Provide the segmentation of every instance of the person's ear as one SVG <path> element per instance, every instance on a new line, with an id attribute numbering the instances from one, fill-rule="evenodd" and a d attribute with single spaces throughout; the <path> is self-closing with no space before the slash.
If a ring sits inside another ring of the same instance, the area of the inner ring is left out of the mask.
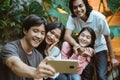
<path id="1" fill-rule="evenodd" d="M 28 31 L 23 28 L 23 32 L 25 36 L 27 32 Z"/>

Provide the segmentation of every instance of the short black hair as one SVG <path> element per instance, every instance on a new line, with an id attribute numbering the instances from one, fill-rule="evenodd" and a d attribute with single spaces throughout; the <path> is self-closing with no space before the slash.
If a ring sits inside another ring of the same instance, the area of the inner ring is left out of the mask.
<path id="1" fill-rule="evenodd" d="M 42 24 L 44 24 L 46 27 L 47 24 L 47 20 L 45 18 L 37 16 L 38 15 L 32 14 L 28 16 L 24 19 L 24 20 L 22 24 L 22 29 L 25 29 L 27 32 L 31 27 L 36 26 L 38 26 Z"/>

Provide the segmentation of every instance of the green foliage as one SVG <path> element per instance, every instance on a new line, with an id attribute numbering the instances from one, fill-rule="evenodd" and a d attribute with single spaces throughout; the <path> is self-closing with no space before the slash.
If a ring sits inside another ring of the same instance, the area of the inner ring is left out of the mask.
<path id="1" fill-rule="evenodd" d="M 7 39 L 8 40 L 9 39 L 9 35 L 12 35 L 9 33 L 12 33 L 12 29 L 14 28 L 15 24 L 14 20 L 13 22 L 11 18 L 13 17 L 11 16 L 9 16 L 9 12 L 11 11 L 12 7 L 11 5 L 10 7 L 10 0 L 5 0 L 4 2 L 4 0 L 0 2 L 0 8 L 1 6 L 0 11 L 0 36 L 1 38 L 6 40 Z"/>
<path id="2" fill-rule="evenodd" d="M 59 17 L 59 19 L 65 27 L 67 22 L 68 16 L 68 14 L 61 14 L 63 13 L 59 14 L 58 19 Z"/>
<path id="3" fill-rule="evenodd" d="M 38 2 L 34 1 L 29 4 L 31 5 L 28 5 L 17 3 L 13 5 L 11 4 L 11 0 L 4 0 L 0 2 L 0 8 L 1 6 L 0 11 L 0 36 L 2 40 L 6 43 L 7 42 L 21 37 L 22 34 L 21 29 L 21 24 L 24 18 L 30 14 L 35 14 L 39 16 L 45 16 L 45 10 L 43 8 Z"/>
<path id="4" fill-rule="evenodd" d="M 28 0 L 27 3 L 27 4 L 23 2 L 17 2 L 17 0 L 1 0 L 0 3 L 0 39 L 1 39 L 6 42 L 8 42 L 8 41 L 16 39 L 21 37 L 22 34 L 21 29 L 21 23 L 22 23 L 24 18 L 29 15 L 31 14 L 35 14 L 41 17 L 45 17 L 46 18 L 51 21 L 48 22 L 52 22 L 54 18 L 54 20 L 56 20 L 61 21 L 65 26 L 66 24 L 66 22 L 68 17 L 69 12 L 68 3 L 69 0 L 42 0 L 43 2 L 43 4 L 41 4 L 35 0 Z M 67 12 L 68 14 L 64 13 L 62 13 L 57 9 L 59 8 Z M 50 19 L 47 18 L 52 18 Z M 47 5 L 49 6 L 46 6 Z"/>
<path id="5" fill-rule="evenodd" d="M 120 26 L 110 26 L 111 36 L 112 40 L 114 38 L 119 38 L 120 36 Z"/>
<path id="6" fill-rule="evenodd" d="M 41 17 L 45 16 L 43 17 L 47 16 L 46 15 L 45 11 L 43 7 L 44 6 L 39 5 L 41 4 L 35 1 L 33 2 L 29 5 L 29 14 L 35 14 Z"/>
<path id="7" fill-rule="evenodd" d="M 47 4 L 49 6 L 48 15 L 55 18 L 55 19 L 59 19 L 57 20 L 62 22 L 64 26 L 66 26 L 67 18 L 68 18 L 69 10 L 68 4 L 69 0 L 43 0 L 43 3 Z M 59 8 L 67 12 L 67 15 L 66 13 L 62 13 L 57 9 Z"/>
<path id="8" fill-rule="evenodd" d="M 67 12 L 69 12 L 68 1 L 70 0 L 52 0 L 53 2 L 53 4 L 51 6 L 54 8 L 60 8 L 66 11 Z"/>
<path id="9" fill-rule="evenodd" d="M 60 8 L 68 12 L 69 12 L 69 9 L 68 4 L 69 0 L 43 0 L 43 2 L 48 4 L 50 7 L 51 8 L 55 8 L 53 9 Z"/>
<path id="10" fill-rule="evenodd" d="M 63 23 L 64 26 L 66 26 L 67 19 L 70 12 L 69 9 L 68 4 L 69 0 L 42 0 L 42 3 L 41 4 L 35 0 L 27 0 L 27 4 L 23 2 L 22 3 L 20 2 L 18 3 L 17 1 L 19 0 L 0 0 L 0 41 L 1 39 L 6 42 L 12 40 L 17 39 L 15 38 L 20 38 L 22 34 L 21 29 L 21 23 L 22 23 L 24 18 L 29 15 L 31 14 L 35 14 L 41 17 L 45 17 L 49 22 L 51 22 L 55 20 L 57 20 Z M 118 8 L 119 6 L 120 8 L 120 0 L 107 0 L 108 6 L 112 12 L 115 12 Z M 63 13 L 58 10 L 61 9 L 65 11 L 67 13 Z M 110 34 L 112 35 L 112 37 L 116 36 L 113 31 L 112 33 L 114 34 Z M 72 35 L 75 36 L 78 34 L 76 33 L 74 34 Z M 113 30 L 117 30 L 118 33 L 118 30 L 116 29 Z M 77 32 L 77 30 L 74 31 Z M 117 37 L 118 36 L 120 35 L 117 35 Z M 24 0 L 20 0 L 22 1 Z M 15 1 L 17 2 L 14 2 Z"/>
<path id="11" fill-rule="evenodd" d="M 108 6 L 113 13 L 117 11 L 117 10 L 120 6 L 120 0 L 107 0 L 107 2 Z"/>
<path id="12" fill-rule="evenodd" d="M 64 26 L 66 26 L 67 18 L 68 18 L 68 14 L 61 13 L 56 9 L 53 8 L 48 11 L 49 15 L 58 19 L 62 22 Z"/>

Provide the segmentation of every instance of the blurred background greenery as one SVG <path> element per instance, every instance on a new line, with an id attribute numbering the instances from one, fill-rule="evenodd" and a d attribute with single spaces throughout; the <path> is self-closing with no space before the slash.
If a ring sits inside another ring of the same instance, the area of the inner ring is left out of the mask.
<path id="1" fill-rule="evenodd" d="M 17 39 L 21 37 L 22 35 L 21 28 L 21 24 L 24 18 L 29 15 L 31 14 L 35 14 L 39 16 L 45 17 L 48 21 L 49 22 L 56 21 L 54 20 L 61 21 L 64 25 L 65 27 L 68 16 L 70 12 L 69 10 L 68 3 L 69 0 L 0 0 L 0 42 L 4 44 L 5 43 L 9 41 Z M 107 5 L 112 13 L 113 17 L 114 15 L 117 11 L 119 11 L 120 4 L 120 0 L 106 0 L 107 4 Z M 111 38 L 113 39 L 115 37 L 120 37 L 120 27 L 118 26 L 113 26 L 115 27 L 110 27 L 111 33 Z M 100 3 L 103 3 L 103 0 L 100 0 Z M 77 33 L 73 34 L 73 36 L 77 35 L 75 34 Z M 74 31 L 77 32 L 77 30 Z"/>

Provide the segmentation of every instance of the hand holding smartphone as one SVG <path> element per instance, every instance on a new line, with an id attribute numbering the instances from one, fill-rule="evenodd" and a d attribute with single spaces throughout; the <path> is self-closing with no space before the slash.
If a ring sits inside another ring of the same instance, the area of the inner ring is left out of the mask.
<path id="1" fill-rule="evenodd" d="M 48 64 L 52 66 L 54 69 L 55 67 L 56 72 L 63 73 L 77 73 L 78 60 L 77 62 L 77 60 L 73 60 L 64 59 L 60 60 L 48 60 L 47 63 Z"/>

